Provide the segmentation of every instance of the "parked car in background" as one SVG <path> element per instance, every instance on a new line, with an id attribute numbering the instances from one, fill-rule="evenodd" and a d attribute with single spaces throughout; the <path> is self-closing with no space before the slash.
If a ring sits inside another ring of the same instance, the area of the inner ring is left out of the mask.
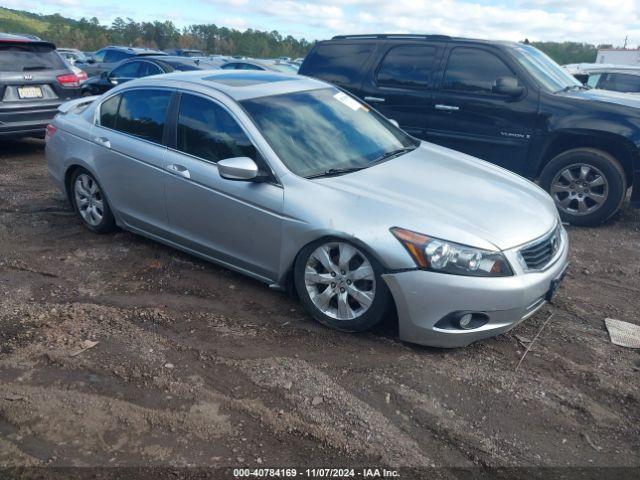
<path id="1" fill-rule="evenodd" d="M 413 135 L 489 161 L 539 182 L 555 201 L 563 220 L 578 225 L 595 225 L 605 221 L 618 211 L 630 186 L 635 186 L 631 199 L 633 205 L 640 206 L 640 103 L 636 98 L 585 87 L 546 55 L 532 46 L 520 43 L 477 40 L 435 35 L 364 35 L 360 36 L 340 36 L 316 44 L 306 58 L 300 69 L 301 74 L 329 81 L 363 99 L 389 118 L 397 120 L 402 128 Z"/>
<path id="2" fill-rule="evenodd" d="M 45 127 L 55 115 L 60 104 L 80 95 L 80 81 L 63 59 L 58 55 L 54 44 L 30 38 L 0 33 L 0 139 L 15 138 L 30 136 L 42 137 L 45 133 Z"/>
<path id="3" fill-rule="evenodd" d="M 109 46 L 95 52 L 88 58 L 86 62 L 77 62 L 79 67 L 86 71 L 90 77 L 100 75 L 105 71 L 109 71 L 116 67 L 122 61 L 134 57 L 167 55 L 164 52 L 156 50 L 144 48 Z"/>
<path id="4" fill-rule="evenodd" d="M 165 53 L 172 56 L 197 57 L 206 57 L 206 54 L 202 50 L 194 49 L 173 49 L 171 50 L 166 50 Z"/>
<path id="5" fill-rule="evenodd" d="M 57 51 L 65 60 L 73 66 L 77 60 L 78 61 L 86 63 L 88 59 L 84 52 L 76 49 L 68 48 L 57 48 Z"/>
<path id="6" fill-rule="evenodd" d="M 594 64 L 569 64 L 563 66 L 566 70 L 582 83 L 593 88 L 608 90 L 627 93 L 640 93 L 640 66 L 635 67 L 626 65 Z"/>
<path id="7" fill-rule="evenodd" d="M 528 318 L 553 296 L 567 268 L 568 241 L 551 198 L 533 183 L 495 166 L 409 136 L 377 112 L 329 84 L 309 78 L 272 72 L 220 71 L 182 72 L 135 80 L 98 97 L 64 104 L 48 131 L 46 158 L 54 183 L 67 195 L 85 226 L 97 234 L 112 230 L 116 225 L 241 272 L 280 289 L 292 283 L 309 315 L 325 325 L 345 331 L 364 331 L 381 321 L 395 303 L 401 340 L 443 347 L 461 346 L 504 332 Z"/>
<path id="8" fill-rule="evenodd" d="M 226 70 L 246 70 L 269 71 L 275 71 L 283 73 L 289 73 L 293 74 L 297 73 L 298 68 L 290 64 L 277 60 L 260 60 L 254 59 L 238 60 L 232 59 L 221 65 L 220 68 Z"/>
<path id="9" fill-rule="evenodd" d="M 139 78 L 177 71 L 204 70 L 218 68 L 221 63 L 215 61 L 204 59 L 186 57 L 170 56 L 142 56 L 123 61 L 115 68 L 109 72 L 103 72 L 101 76 L 92 77 L 82 85 L 82 96 L 99 95 L 122 83 Z"/>

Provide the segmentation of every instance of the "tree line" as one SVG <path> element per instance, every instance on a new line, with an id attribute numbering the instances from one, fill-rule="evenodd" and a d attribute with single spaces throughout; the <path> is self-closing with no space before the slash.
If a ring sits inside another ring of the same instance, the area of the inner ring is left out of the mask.
<path id="1" fill-rule="evenodd" d="M 93 51 L 108 45 L 122 45 L 162 49 L 177 48 L 197 48 L 210 54 L 239 55 L 264 58 L 284 56 L 293 57 L 304 57 L 315 42 L 282 35 L 277 31 L 262 31 L 250 29 L 242 31 L 212 24 L 195 24 L 180 29 L 171 21 L 147 21 L 137 22 L 130 18 L 117 18 L 109 25 L 101 25 L 96 17 L 77 20 L 64 17 L 60 14 L 48 15 L 40 15 L 29 12 L 0 8 L 0 13 L 4 10 L 11 13 L 14 18 L 4 18 L 0 15 L 0 31 L 24 33 L 32 33 L 50 41 L 61 47 L 72 47 L 87 51 Z M 598 48 L 612 47 L 610 45 L 595 45 L 577 42 L 530 42 L 526 38 L 523 43 L 529 43 L 543 51 L 560 64 L 587 62 L 595 62 Z M 16 13 L 20 16 L 20 21 L 15 20 Z"/>

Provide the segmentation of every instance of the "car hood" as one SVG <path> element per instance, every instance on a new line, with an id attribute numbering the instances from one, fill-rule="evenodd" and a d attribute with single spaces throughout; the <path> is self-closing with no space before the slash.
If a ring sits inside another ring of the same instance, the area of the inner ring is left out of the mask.
<path id="1" fill-rule="evenodd" d="M 627 93 L 596 89 L 589 89 L 587 90 L 574 90 L 558 94 L 563 95 L 568 97 L 590 101 L 594 101 L 604 103 L 620 105 L 635 108 L 640 108 L 640 96 Z"/>
<path id="2" fill-rule="evenodd" d="M 319 178 L 314 181 L 342 196 L 341 202 L 356 219 L 366 218 L 386 228 L 395 226 L 419 232 L 430 236 L 480 248 L 505 250 L 526 243 L 547 233 L 557 224 L 557 213 L 554 203 L 547 193 L 531 182 L 506 170 L 475 158 L 440 146 L 423 142 L 419 148 L 400 157 L 360 171 L 336 177 Z"/>

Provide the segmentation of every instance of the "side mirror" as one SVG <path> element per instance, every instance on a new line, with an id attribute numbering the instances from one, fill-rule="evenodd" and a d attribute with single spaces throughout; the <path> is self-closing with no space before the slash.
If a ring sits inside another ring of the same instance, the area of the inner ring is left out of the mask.
<path id="1" fill-rule="evenodd" d="M 257 181 L 265 179 L 267 177 L 264 173 L 260 171 L 255 161 L 247 157 L 235 157 L 221 160 L 217 162 L 218 171 L 221 177 L 229 180 L 242 181 Z"/>
<path id="2" fill-rule="evenodd" d="M 91 57 L 89 57 L 88 59 L 87 57 L 86 63 L 90 64 L 94 64 L 96 63 L 96 59 Z"/>
<path id="3" fill-rule="evenodd" d="M 394 119 L 388 119 L 391 124 L 398 128 L 400 128 L 399 123 Z"/>
<path id="4" fill-rule="evenodd" d="M 497 78 L 493 87 L 493 92 L 496 93 L 514 98 L 519 97 L 524 91 L 524 87 L 520 86 L 516 77 L 512 76 L 502 76 Z"/>

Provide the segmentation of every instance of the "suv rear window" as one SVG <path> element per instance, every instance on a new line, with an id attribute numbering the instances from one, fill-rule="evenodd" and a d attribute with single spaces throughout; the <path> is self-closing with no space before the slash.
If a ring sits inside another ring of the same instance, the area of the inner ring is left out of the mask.
<path id="1" fill-rule="evenodd" d="M 59 70 L 67 68 L 64 62 L 52 46 L 25 43 L 23 44 L 4 44 L 0 43 L 0 72 L 21 72 L 45 70 Z"/>
<path id="2" fill-rule="evenodd" d="M 375 44 L 371 43 L 359 43 L 349 44 L 327 44 L 317 46 L 305 61 L 301 73 L 305 75 L 316 77 L 341 86 L 349 86 L 360 81 L 359 74 L 362 67 L 369 57 L 375 48 Z"/>
<path id="3" fill-rule="evenodd" d="M 376 80 L 379 85 L 388 86 L 423 88 L 429 87 L 430 81 L 430 76 L 436 53 L 436 48 L 432 46 L 416 45 L 408 45 L 391 48 L 385 56 L 378 70 Z"/>

